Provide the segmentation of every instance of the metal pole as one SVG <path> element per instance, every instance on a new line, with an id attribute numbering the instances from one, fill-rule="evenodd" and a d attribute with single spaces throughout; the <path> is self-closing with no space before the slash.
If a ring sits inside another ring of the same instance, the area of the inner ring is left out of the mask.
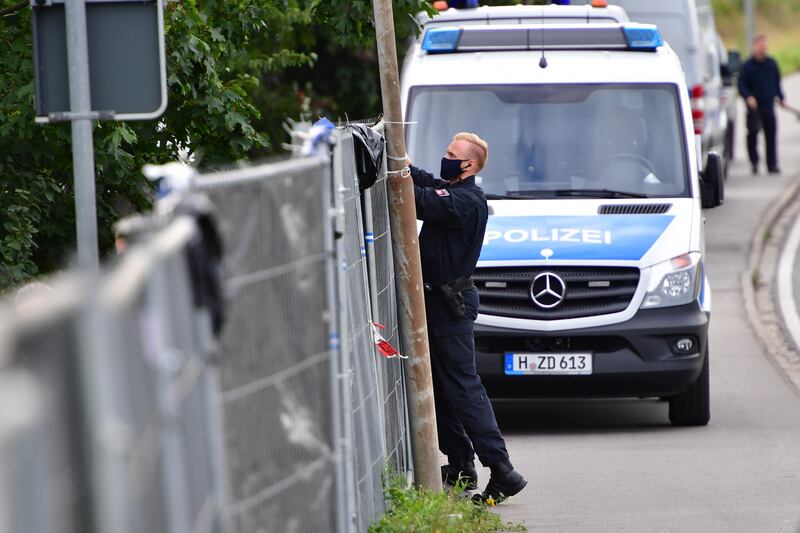
<path id="1" fill-rule="evenodd" d="M 358 503 L 356 468 L 354 449 L 354 408 L 352 396 L 352 384 L 353 368 L 351 356 L 352 342 L 350 324 L 352 319 L 349 315 L 345 291 L 347 284 L 345 268 L 347 255 L 343 238 L 336 238 L 337 277 L 336 288 L 340 310 L 337 314 L 339 321 L 338 325 L 340 334 L 339 343 L 339 358 L 338 389 L 341 396 L 341 452 L 343 457 L 345 492 L 343 513 L 347 520 L 345 532 L 356 531 L 358 522 Z M 335 215 L 334 224 L 336 234 L 345 235 L 345 219 L 344 194 L 347 190 L 344 183 L 344 174 L 341 139 L 338 135 L 332 156 L 332 168 Z"/>
<path id="2" fill-rule="evenodd" d="M 755 34 L 755 0 L 744 0 L 746 31 L 746 37 L 747 41 L 746 48 L 752 55 L 752 45 Z"/>
<path id="3" fill-rule="evenodd" d="M 438 451 L 438 443 L 421 268 L 418 241 L 413 187 L 410 177 L 403 178 L 399 173 L 390 173 L 388 183 L 390 216 L 395 268 L 397 278 L 398 318 L 402 350 L 407 354 L 408 404 L 415 476 L 415 481 L 418 486 L 440 491 L 441 485 Z M 393 13 L 391 0 L 373 0 L 383 105 L 389 156 L 399 158 L 406 154 L 403 130 Z M 405 164 L 393 159 L 388 160 L 390 171 L 399 171 Z"/>
<path id="4" fill-rule="evenodd" d="M 325 178 L 321 184 L 322 210 L 326 215 L 323 219 L 323 232 L 325 255 L 326 295 L 329 315 L 328 328 L 330 356 L 329 369 L 331 392 L 331 412 L 332 446 L 334 450 L 335 494 L 335 533 L 347 533 L 353 529 L 348 504 L 349 499 L 346 452 L 350 451 L 346 444 L 343 419 L 351 413 L 344 413 L 343 400 L 343 384 L 340 365 L 342 355 L 340 339 L 343 330 L 339 289 L 340 278 L 338 273 L 341 269 L 337 260 L 337 246 L 334 236 L 334 230 L 338 217 L 332 193 L 336 186 L 331 168 L 331 158 L 329 149 L 325 148 L 323 165 Z"/>
<path id="5" fill-rule="evenodd" d="M 77 244 L 79 267 L 90 273 L 99 269 L 95 188 L 92 125 L 92 120 L 78 119 L 71 121 Z M 71 113 L 88 113 L 91 109 L 89 66 L 85 0 L 65 0 L 65 15 L 70 102 Z"/>

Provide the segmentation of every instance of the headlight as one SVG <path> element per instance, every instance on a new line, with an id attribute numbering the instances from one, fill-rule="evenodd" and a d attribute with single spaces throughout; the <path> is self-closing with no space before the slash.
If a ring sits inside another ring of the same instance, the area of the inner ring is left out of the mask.
<path id="1" fill-rule="evenodd" d="M 650 285 L 641 307 L 643 309 L 684 305 L 695 301 L 698 297 L 702 281 L 702 262 L 700 253 L 694 252 L 679 256 L 651 267 Z"/>

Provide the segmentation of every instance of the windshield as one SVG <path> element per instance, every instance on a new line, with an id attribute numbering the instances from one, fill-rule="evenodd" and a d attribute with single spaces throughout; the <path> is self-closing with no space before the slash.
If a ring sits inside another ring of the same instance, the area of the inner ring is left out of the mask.
<path id="1" fill-rule="evenodd" d="M 588 196 L 602 194 L 640 197 L 673 197 L 690 195 L 682 120 L 678 110 L 677 86 L 668 84 L 546 85 L 419 87 L 412 89 L 409 103 L 408 152 L 415 164 L 437 174 L 442 156 L 453 135 L 461 131 L 475 132 L 489 143 L 489 161 L 480 174 L 480 182 L 486 194 L 532 197 L 553 195 Z"/>

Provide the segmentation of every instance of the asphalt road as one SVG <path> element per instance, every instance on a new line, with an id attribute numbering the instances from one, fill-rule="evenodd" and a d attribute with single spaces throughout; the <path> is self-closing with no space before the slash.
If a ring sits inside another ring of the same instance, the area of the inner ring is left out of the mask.
<path id="1" fill-rule="evenodd" d="M 706 211 L 707 265 L 713 292 L 711 349 L 712 422 L 705 428 L 673 428 L 668 423 L 666 402 L 634 400 L 508 402 L 496 406 L 499 422 L 507 440 L 513 461 L 530 481 L 525 491 L 496 508 L 505 519 L 526 523 L 530 531 L 601 532 L 800 532 L 800 393 L 787 381 L 757 342 L 746 318 L 740 286 L 752 233 L 766 210 L 793 179 L 800 179 L 800 122 L 790 115 L 781 112 L 779 128 L 782 176 L 751 176 L 743 138 L 744 122 L 741 112 L 737 159 L 728 176 L 725 206 Z M 784 81 L 788 99 L 800 105 L 800 76 Z M 481 486 L 488 478 L 489 470 L 481 470 Z"/>

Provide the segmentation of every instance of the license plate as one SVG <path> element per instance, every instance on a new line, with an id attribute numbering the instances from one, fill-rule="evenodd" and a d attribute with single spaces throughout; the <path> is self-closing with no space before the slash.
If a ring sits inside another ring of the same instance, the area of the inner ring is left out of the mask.
<path id="1" fill-rule="evenodd" d="M 510 375 L 590 375 L 593 371 L 592 353 L 506 353 L 505 358 L 505 374 Z"/>

